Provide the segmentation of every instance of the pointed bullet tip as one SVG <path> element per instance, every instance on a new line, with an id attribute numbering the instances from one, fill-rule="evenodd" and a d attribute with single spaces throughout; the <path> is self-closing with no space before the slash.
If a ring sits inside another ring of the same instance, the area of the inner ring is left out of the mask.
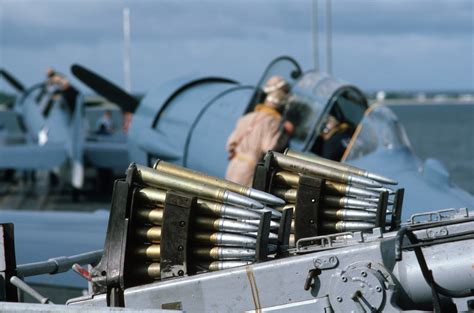
<path id="1" fill-rule="evenodd" d="M 250 188 L 249 193 L 249 197 L 264 203 L 274 205 L 284 205 L 285 201 L 284 200 L 279 198 L 274 195 L 256 189 Z"/>

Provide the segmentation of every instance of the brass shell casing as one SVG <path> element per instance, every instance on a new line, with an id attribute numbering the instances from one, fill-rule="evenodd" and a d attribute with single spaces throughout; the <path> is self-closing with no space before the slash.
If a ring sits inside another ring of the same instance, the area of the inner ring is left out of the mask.
<path id="1" fill-rule="evenodd" d="M 137 228 L 137 235 L 147 241 L 151 243 L 159 243 L 161 240 L 161 227 L 154 226 L 152 227 L 141 227 Z"/>
<path id="2" fill-rule="evenodd" d="M 160 245 L 156 244 L 151 244 L 153 245 L 143 246 L 137 248 L 136 253 L 139 257 L 155 260 L 159 260 L 161 256 L 161 254 Z"/>
<path id="3" fill-rule="evenodd" d="M 311 155 L 299 152 L 293 150 L 287 149 L 284 154 L 291 157 L 322 165 L 328 167 L 336 169 L 340 171 L 344 171 L 352 173 L 361 176 L 366 176 L 366 171 L 362 169 L 345 164 L 335 161 L 323 158 L 315 155 Z"/>
<path id="4" fill-rule="evenodd" d="M 139 190 L 139 191 L 135 193 L 136 200 L 141 204 L 159 206 L 159 205 L 163 206 L 165 202 L 166 196 L 166 191 L 164 190 L 159 189 L 150 187 L 146 187 Z"/>
<path id="5" fill-rule="evenodd" d="M 155 280 L 160 278 L 161 274 L 161 272 L 160 263 L 148 263 L 150 264 L 146 264 L 143 266 L 138 267 L 134 269 L 134 274 L 138 276 L 146 276 Z"/>
<path id="6" fill-rule="evenodd" d="M 203 198 L 220 202 L 224 201 L 225 189 L 206 184 L 201 182 L 197 182 L 191 179 L 166 173 L 137 164 L 137 180 L 146 185 L 169 190 L 170 189 L 190 193 Z"/>
<path id="7" fill-rule="evenodd" d="M 136 209 L 137 215 L 137 216 L 141 221 L 155 225 L 162 225 L 163 221 L 163 212 L 164 214 L 163 208 L 149 208 L 151 209 L 143 208 L 138 208 L 140 209 Z"/>
<path id="8" fill-rule="evenodd" d="M 273 177 L 273 183 L 279 186 L 294 187 L 294 188 L 298 187 L 299 183 L 300 176 L 296 173 L 294 173 L 286 171 L 278 171 Z"/>
<path id="9" fill-rule="evenodd" d="M 292 157 L 278 153 L 274 152 L 273 154 L 274 158 L 273 159 L 276 165 L 285 171 L 289 171 L 294 173 L 298 173 L 311 175 L 321 177 L 325 179 L 333 180 L 339 182 L 346 183 L 350 182 L 349 173 L 336 169 L 332 168 L 313 162 Z"/>
<path id="10" fill-rule="evenodd" d="M 276 195 L 278 197 L 285 199 L 286 202 L 289 203 L 296 203 L 297 197 L 297 189 L 290 189 L 280 188 L 276 187 L 278 188 L 272 188 L 272 194 Z"/>
<path id="11" fill-rule="evenodd" d="M 249 188 L 245 186 L 222 179 L 199 172 L 186 168 L 169 163 L 161 160 L 158 160 L 153 167 L 157 171 L 184 178 L 197 182 L 229 190 L 236 193 L 247 196 L 249 195 Z"/>

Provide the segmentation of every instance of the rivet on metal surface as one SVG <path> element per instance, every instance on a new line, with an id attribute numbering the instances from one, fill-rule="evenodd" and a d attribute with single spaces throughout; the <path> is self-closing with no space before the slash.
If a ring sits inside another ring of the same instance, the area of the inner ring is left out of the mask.
<path id="1" fill-rule="evenodd" d="M 382 290 L 383 289 L 379 286 L 377 286 L 376 289 L 376 291 L 380 293 Z"/>
<path id="2" fill-rule="evenodd" d="M 179 276 L 183 276 L 184 275 L 184 271 L 183 270 L 179 270 L 178 273 Z"/>
<path id="3" fill-rule="evenodd" d="M 362 277 L 366 277 L 367 275 L 367 273 L 363 271 L 362 270 L 361 275 Z"/>
<path id="4" fill-rule="evenodd" d="M 342 302 L 343 301 L 342 297 L 338 297 L 336 298 L 337 302 Z"/>
<path id="5" fill-rule="evenodd" d="M 347 277 L 344 276 L 341 278 L 343 282 L 347 282 L 348 281 Z"/>
<path id="6" fill-rule="evenodd" d="M 179 245 L 178 248 L 179 251 L 183 251 L 183 249 L 184 249 L 182 245 Z"/>

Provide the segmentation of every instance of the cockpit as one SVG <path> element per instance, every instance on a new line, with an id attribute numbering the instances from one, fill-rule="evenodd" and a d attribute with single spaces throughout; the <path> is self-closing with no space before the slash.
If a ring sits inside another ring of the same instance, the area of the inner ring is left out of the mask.
<path id="1" fill-rule="evenodd" d="M 295 133 L 289 145 L 292 149 L 311 152 L 333 160 L 340 160 L 357 126 L 360 122 L 368 105 L 365 97 L 358 89 L 324 73 L 316 72 L 307 72 L 293 88 L 289 99 L 287 119 L 295 125 Z"/>
<path id="2" fill-rule="evenodd" d="M 358 159 L 379 150 L 411 149 L 411 145 L 405 131 L 392 111 L 388 107 L 376 105 L 368 109 L 356 130 L 342 158 L 343 161 L 349 161 Z"/>

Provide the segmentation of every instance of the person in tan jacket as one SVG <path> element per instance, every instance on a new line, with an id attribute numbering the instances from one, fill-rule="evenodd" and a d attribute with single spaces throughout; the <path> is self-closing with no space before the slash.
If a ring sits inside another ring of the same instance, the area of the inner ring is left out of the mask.
<path id="1" fill-rule="evenodd" d="M 226 179 L 249 187 L 252 183 L 255 166 L 267 151 L 274 149 L 276 146 L 281 144 L 280 140 L 284 132 L 292 132 L 292 126 L 285 123 L 282 132 L 281 111 L 286 101 L 288 95 L 289 87 L 288 83 L 278 76 L 269 79 L 264 89 L 267 95 L 263 103 L 256 106 L 254 111 L 247 114 L 239 119 L 235 129 L 228 138 L 226 148 L 229 153 L 229 163 L 226 174 Z"/>

